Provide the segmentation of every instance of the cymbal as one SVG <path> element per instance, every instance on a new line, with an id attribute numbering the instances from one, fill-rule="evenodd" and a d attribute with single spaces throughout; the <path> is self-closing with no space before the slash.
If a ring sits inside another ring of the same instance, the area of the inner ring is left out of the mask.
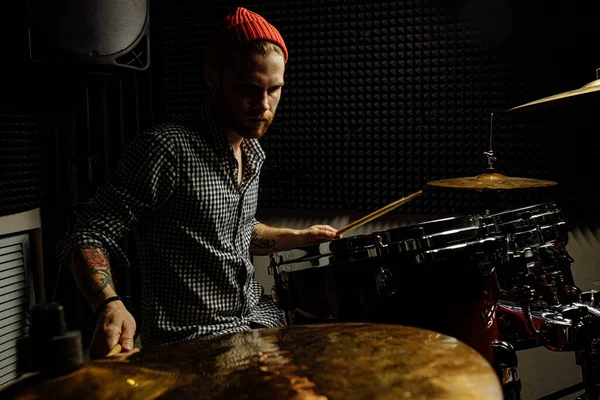
<path id="1" fill-rule="evenodd" d="M 8 399 L 23 400 L 64 399 L 68 400 L 73 399 L 109 400 L 118 399 L 140 400 L 155 399 L 162 395 L 177 382 L 179 372 L 174 368 L 160 365 L 140 367 L 106 359 L 89 362 L 80 368 L 69 374 L 45 380 L 40 374 L 30 374 L 13 383 L 4 391 L 0 391 L 0 397 Z"/>
<path id="2" fill-rule="evenodd" d="M 134 370 L 160 365 L 166 370 L 175 369 L 179 371 L 178 381 L 157 398 L 164 399 L 216 399 L 233 398 L 319 400 L 350 398 L 409 399 L 504 399 L 499 379 L 490 363 L 474 349 L 452 337 L 431 331 L 409 326 L 362 323 L 329 323 L 270 328 L 190 340 L 144 349 L 127 357 L 127 365 Z M 79 398 L 96 398 L 102 387 L 66 378 L 61 387 L 55 384 L 53 395 L 62 398 L 61 393 L 72 392 L 77 388 L 85 395 Z M 168 386 L 169 382 L 156 374 L 156 386 Z M 49 393 L 33 386 L 28 392 L 42 396 Z M 118 394 L 120 399 L 134 398 L 126 391 Z M 108 386 L 115 382 L 111 377 L 104 385 Z M 123 370 L 116 368 L 117 376 Z M 122 364 L 114 362 L 115 367 Z"/>
<path id="3" fill-rule="evenodd" d="M 577 89 L 565 92 L 546 97 L 521 105 L 508 109 L 507 111 L 519 110 L 524 109 L 532 109 L 542 105 L 546 105 L 546 103 L 563 103 L 572 100 L 574 100 L 574 96 L 581 97 L 579 96 L 593 94 L 600 91 L 600 79 L 597 79 Z"/>
<path id="4" fill-rule="evenodd" d="M 472 177 L 467 177 L 446 179 L 428 182 L 429 185 L 448 188 L 484 190 L 502 190 L 526 188 L 532 188 L 547 187 L 557 185 L 557 183 L 552 181 L 534 179 L 530 178 L 510 177 L 497 173 L 485 173 Z"/>

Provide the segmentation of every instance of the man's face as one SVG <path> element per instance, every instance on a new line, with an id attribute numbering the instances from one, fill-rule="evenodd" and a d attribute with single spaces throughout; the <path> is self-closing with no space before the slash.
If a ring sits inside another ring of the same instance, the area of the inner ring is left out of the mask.
<path id="1" fill-rule="evenodd" d="M 279 102 L 284 81 L 285 62 L 283 56 L 275 52 L 265 56 L 250 51 L 234 54 L 233 65 L 224 69 L 220 77 L 220 83 L 216 95 L 217 104 L 225 129 L 232 130 L 242 137 L 247 138 L 259 138 L 263 136 L 272 122 Z"/>

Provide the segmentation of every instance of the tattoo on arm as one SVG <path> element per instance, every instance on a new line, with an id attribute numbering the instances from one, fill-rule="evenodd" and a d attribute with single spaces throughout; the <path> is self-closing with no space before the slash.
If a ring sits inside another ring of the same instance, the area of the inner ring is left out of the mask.
<path id="1" fill-rule="evenodd" d="M 97 295 L 101 294 L 104 289 L 109 286 L 113 285 L 112 277 L 110 271 L 94 270 L 89 269 L 85 272 L 87 275 L 88 283 L 92 294 Z"/>
<path id="2" fill-rule="evenodd" d="M 252 229 L 251 234 L 251 238 L 250 247 L 257 249 L 266 249 L 270 251 L 275 251 L 275 239 L 262 236 L 260 236 L 257 229 Z"/>
<path id="3" fill-rule="evenodd" d="M 101 294 L 106 287 L 114 285 L 109 265 L 107 260 L 100 250 L 91 248 L 86 248 L 74 253 L 73 265 L 75 270 L 75 276 L 78 277 L 81 288 L 85 291 L 88 296 L 92 297 Z"/>

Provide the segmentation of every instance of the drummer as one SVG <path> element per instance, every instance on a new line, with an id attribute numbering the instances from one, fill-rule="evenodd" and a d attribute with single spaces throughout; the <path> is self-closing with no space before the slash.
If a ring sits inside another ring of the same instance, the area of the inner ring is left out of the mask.
<path id="1" fill-rule="evenodd" d="M 71 234 L 59 242 L 57 250 L 61 262 L 69 265 L 81 291 L 98 318 L 90 349 L 90 358 L 102 357 L 119 342 L 125 351 L 133 349 L 136 322 L 119 297 L 112 278 L 111 268 L 128 267 L 128 260 L 117 242 L 131 226 L 135 231 L 142 276 L 133 278 L 142 280 L 141 344 L 146 347 L 203 336 L 285 325 L 283 314 L 263 292 L 261 285 L 255 279 L 249 254 L 265 254 L 334 238 L 337 230 L 327 225 L 316 225 L 300 230 L 270 227 L 255 220 L 260 172 L 265 156 L 258 141 L 265 133 L 273 120 L 282 92 L 288 52 L 279 31 L 261 16 L 244 8 L 237 8 L 224 19 L 220 28 L 211 35 L 205 54 L 205 78 L 211 93 L 196 114 L 158 125 L 136 137 L 128 147 L 112 172 L 106 185 L 100 188 L 89 207 L 80 217 Z"/>

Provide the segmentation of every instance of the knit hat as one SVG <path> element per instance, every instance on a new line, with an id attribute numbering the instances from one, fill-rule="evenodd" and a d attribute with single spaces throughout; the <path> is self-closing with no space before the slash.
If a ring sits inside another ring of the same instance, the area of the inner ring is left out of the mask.
<path id="1" fill-rule="evenodd" d="M 285 63 L 287 62 L 288 54 L 283 38 L 275 27 L 265 20 L 262 16 L 243 7 L 238 7 L 226 16 L 223 22 L 210 36 L 205 53 L 205 62 L 209 65 L 214 65 L 223 55 L 232 50 L 239 45 L 256 40 L 263 40 L 270 41 L 276 44 L 283 50 Z"/>

